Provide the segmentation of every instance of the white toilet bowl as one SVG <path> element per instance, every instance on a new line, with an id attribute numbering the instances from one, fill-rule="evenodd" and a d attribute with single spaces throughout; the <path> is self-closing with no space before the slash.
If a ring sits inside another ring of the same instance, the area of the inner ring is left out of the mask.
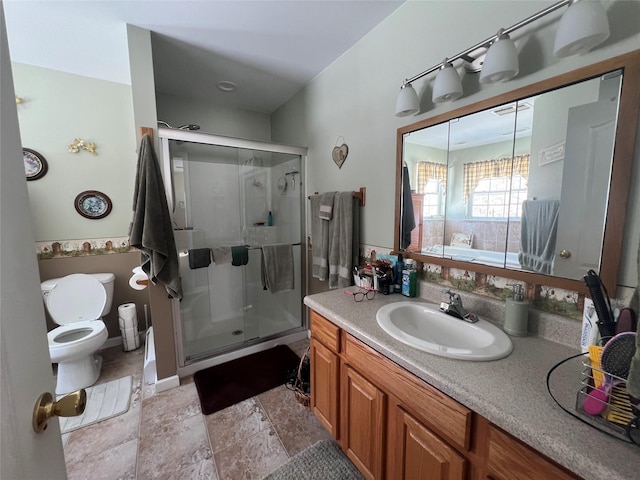
<path id="1" fill-rule="evenodd" d="M 47 334 L 51 361 L 58 364 L 56 394 L 64 394 L 93 385 L 99 377 L 103 359 L 95 353 L 107 340 L 108 334 L 105 324 L 101 319 L 107 303 L 107 289 L 95 275 L 74 274 L 56 280 L 54 285 L 45 296 L 45 304 L 53 321 L 60 325 Z M 113 274 L 102 274 L 104 282 L 112 284 L 115 277 Z M 43 284 L 43 294 L 45 289 Z"/>

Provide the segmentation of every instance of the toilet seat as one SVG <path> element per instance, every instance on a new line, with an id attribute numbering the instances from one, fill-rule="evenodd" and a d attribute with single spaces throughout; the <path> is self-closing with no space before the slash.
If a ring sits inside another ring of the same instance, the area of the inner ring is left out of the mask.
<path id="1" fill-rule="evenodd" d="M 101 282 L 91 275 L 79 274 L 72 274 L 59 280 L 47 296 L 46 304 L 52 320 L 59 325 L 66 325 L 95 320 L 100 318 L 107 299 L 106 291 Z"/>
<path id="2" fill-rule="evenodd" d="M 90 341 L 95 337 L 100 335 L 106 328 L 105 322 L 92 320 L 93 321 L 79 322 L 68 325 L 60 326 L 48 332 L 47 336 L 50 349 L 65 348 L 72 344 L 79 344 Z"/>

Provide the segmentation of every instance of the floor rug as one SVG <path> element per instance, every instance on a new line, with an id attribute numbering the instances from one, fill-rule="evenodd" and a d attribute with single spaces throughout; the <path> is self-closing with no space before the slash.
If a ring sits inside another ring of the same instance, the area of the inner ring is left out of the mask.
<path id="1" fill-rule="evenodd" d="M 293 456 L 283 465 L 267 476 L 263 480 L 345 480 L 352 479 L 356 480 L 365 479 L 362 475 L 341 450 L 336 442 L 329 440 L 322 440 Z"/>
<path id="2" fill-rule="evenodd" d="M 285 383 L 289 372 L 298 367 L 300 359 L 287 345 L 280 345 L 273 348 L 199 371 L 194 374 L 194 379 L 201 405 L 202 413 L 206 415 L 213 413 L 276 387 Z"/>
<path id="3" fill-rule="evenodd" d="M 83 414 L 75 417 L 59 417 L 61 432 L 66 433 L 116 416 L 125 413 L 129 408 L 132 389 L 132 375 L 126 377 L 90 387 L 85 389 L 87 394 L 87 400 L 85 410 Z"/>

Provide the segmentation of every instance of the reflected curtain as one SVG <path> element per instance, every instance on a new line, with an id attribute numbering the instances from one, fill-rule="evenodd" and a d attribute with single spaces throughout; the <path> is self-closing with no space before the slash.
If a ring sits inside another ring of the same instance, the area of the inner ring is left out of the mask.
<path id="1" fill-rule="evenodd" d="M 519 175 L 528 180 L 530 155 L 527 154 L 518 156 L 464 164 L 463 177 L 463 201 L 466 203 L 471 193 L 478 185 L 483 178 L 496 177 L 512 177 L 512 175 Z"/>
<path id="2" fill-rule="evenodd" d="M 445 164 L 433 162 L 419 162 L 417 165 L 417 193 L 425 193 L 424 190 L 429 180 L 434 179 L 438 180 L 441 184 L 444 192 L 446 190 L 447 182 L 447 165 Z"/>

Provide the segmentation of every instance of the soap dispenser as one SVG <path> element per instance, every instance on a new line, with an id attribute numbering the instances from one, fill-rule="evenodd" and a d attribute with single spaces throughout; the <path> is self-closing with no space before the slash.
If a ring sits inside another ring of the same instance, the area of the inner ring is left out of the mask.
<path id="1" fill-rule="evenodd" d="M 528 312 L 529 302 L 524 299 L 523 285 L 519 284 L 507 284 L 513 288 L 513 293 L 512 298 L 506 298 L 506 304 L 504 329 L 507 334 L 514 336 L 527 336 L 528 332 Z"/>

